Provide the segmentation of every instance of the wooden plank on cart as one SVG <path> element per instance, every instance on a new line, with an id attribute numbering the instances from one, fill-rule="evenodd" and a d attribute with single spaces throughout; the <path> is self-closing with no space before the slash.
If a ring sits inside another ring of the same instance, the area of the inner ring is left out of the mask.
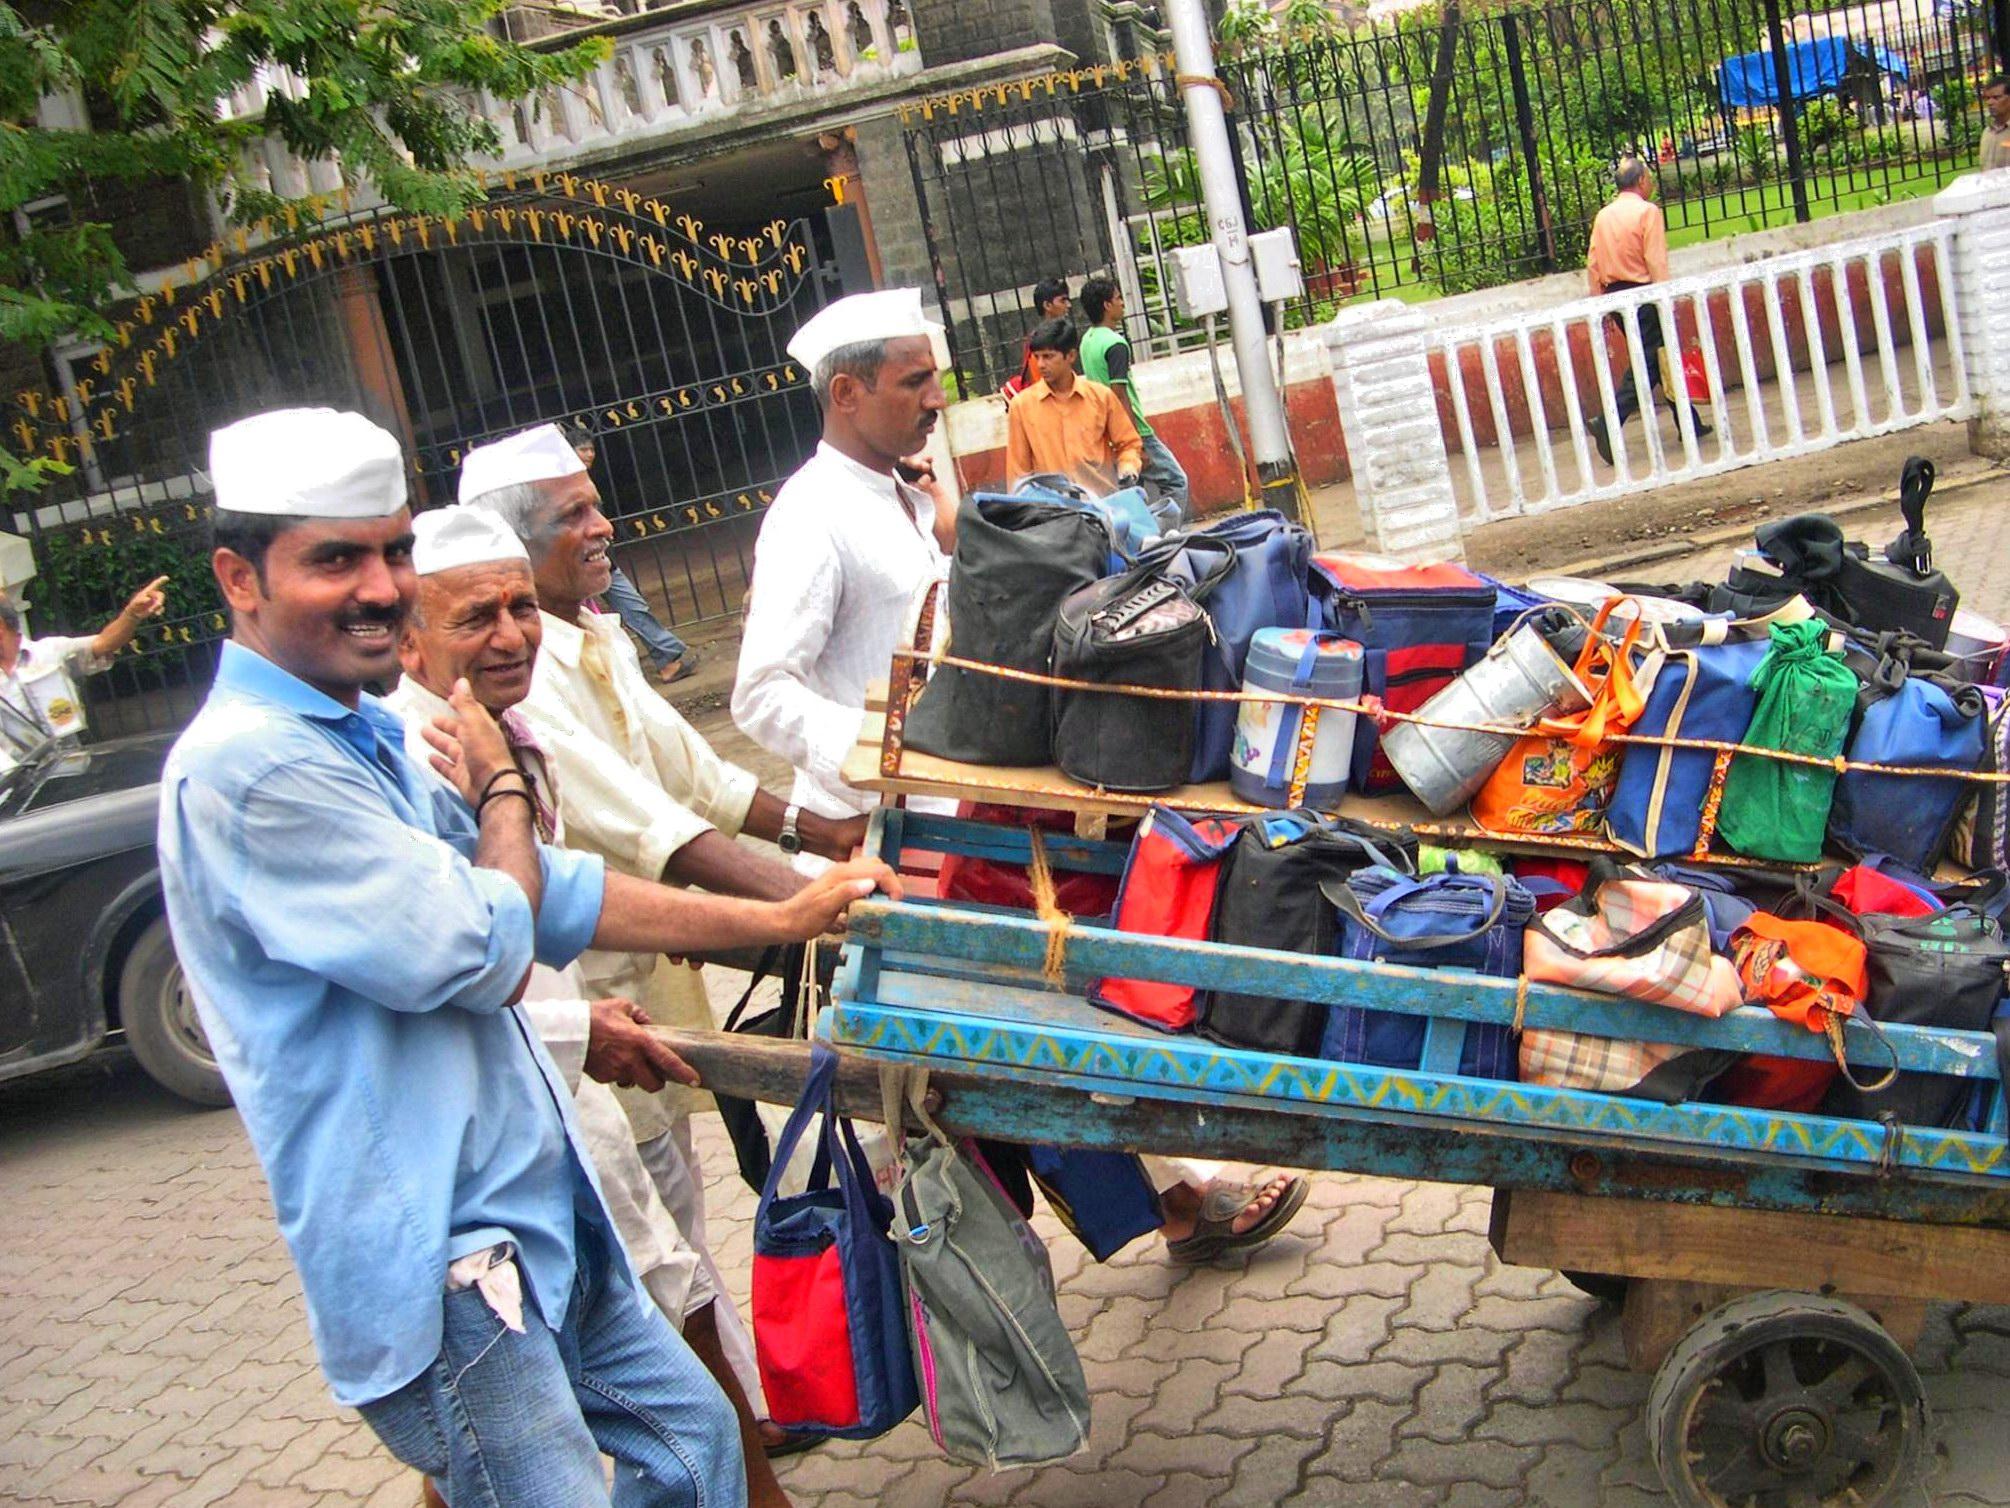
<path id="1" fill-rule="evenodd" d="M 1512 1264 L 1747 1288 L 1781 1288 L 1926 1300 L 2010 1303 L 2010 1231 L 1974 1226 L 1924 1226 L 1896 1221 L 1518 1190 L 1497 1214 L 1491 1239 L 1500 1258 Z"/>

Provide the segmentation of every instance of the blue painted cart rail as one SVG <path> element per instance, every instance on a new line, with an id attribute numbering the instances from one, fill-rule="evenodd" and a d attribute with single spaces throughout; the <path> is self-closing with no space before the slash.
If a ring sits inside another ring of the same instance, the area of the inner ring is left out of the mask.
<path id="1" fill-rule="evenodd" d="M 2006 1149 L 1994 1038 L 1983 1033 L 1887 1025 L 1884 1040 L 1857 1021 L 1845 1033 L 1847 1053 L 1861 1076 L 1879 1076 L 1892 1065 L 1987 1083 L 1996 1108 L 1988 1132 L 1971 1133 L 1706 1104 L 1666 1105 L 1628 1097 L 1462 1077 L 1452 1072 L 1467 1023 L 1513 1021 L 1517 983 L 1461 971 L 1415 969 L 1124 934 L 1079 924 L 1069 932 L 1065 989 L 1053 990 L 1040 974 L 1050 930 L 1029 913 L 915 902 L 856 905 L 837 1006 L 819 1025 L 831 1042 L 863 1053 L 1077 1089 L 1084 1120 L 1096 1114 L 1091 1095 L 1147 1099 L 1402 1127 L 1470 1133 L 1476 1156 L 1433 1176 L 1515 1184 L 1516 1171 L 1576 1148 L 1671 1159 L 1678 1165 L 1738 1169 L 1765 1183 L 1765 1203 L 1785 1208 L 1833 1208 L 1837 1189 L 1876 1184 L 1875 1206 L 1893 1214 L 2010 1223 L 2010 1149 Z M 1097 1010 L 1080 997 L 1086 982 L 1109 975 L 1225 987 L 1260 996 L 1369 1006 L 1423 1016 L 1429 1022 L 1424 1069 L 1405 1072 L 1235 1049 L 1184 1034 L 1166 1034 Z M 1532 984 L 1523 1001 L 1526 1026 L 1820 1060 L 1830 1053 L 1826 1039 L 1750 1007 L 1714 1021 L 1640 1003 Z M 1018 863 L 1029 857 L 1024 831 L 889 810 L 878 820 L 878 851 L 892 862 L 911 852 L 958 852 Z M 1419 1176 L 1385 1137 L 1335 1136 L 1325 1144 L 1354 1171 Z M 1109 873 L 1121 866 L 1125 845 L 1058 838 L 1047 846 L 1055 867 Z M 1710 1180 L 1699 1173 L 1693 1190 L 1674 1180 L 1662 1197 L 1693 1197 Z"/>

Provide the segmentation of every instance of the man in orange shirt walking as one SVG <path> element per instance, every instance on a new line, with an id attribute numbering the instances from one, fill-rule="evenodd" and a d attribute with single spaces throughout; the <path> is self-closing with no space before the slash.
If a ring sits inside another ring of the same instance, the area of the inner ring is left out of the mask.
<path id="1" fill-rule="evenodd" d="M 1663 212 L 1653 201 L 1655 181 L 1645 162 L 1635 157 L 1622 158 L 1615 169 L 1616 196 L 1598 214 L 1592 227 L 1586 269 L 1591 295 L 1637 288 L 1669 279 L 1668 250 Z M 1645 303 L 1638 309 L 1638 330 L 1652 394 L 1665 397 L 1661 355 L 1665 341 L 1658 307 Z M 1640 407 L 1630 358 L 1615 396 L 1616 419 L 1621 428 Z M 1600 456 L 1609 465 L 1614 461 L 1605 416 L 1596 413 L 1587 425 Z M 1711 431 L 1692 408 L 1692 418 L 1698 437 Z M 1615 313 L 1606 318 L 1619 323 Z"/>
<path id="2" fill-rule="evenodd" d="M 1027 475 L 1058 473 L 1100 495 L 1135 485 L 1143 467 L 1143 443 L 1124 402 L 1107 386 L 1079 376 L 1074 365 L 1080 337 L 1071 321 L 1056 318 L 1036 328 L 1029 338 L 1030 356 L 1042 379 L 1013 398 L 1008 409 L 1007 483 L 1016 487 Z"/>

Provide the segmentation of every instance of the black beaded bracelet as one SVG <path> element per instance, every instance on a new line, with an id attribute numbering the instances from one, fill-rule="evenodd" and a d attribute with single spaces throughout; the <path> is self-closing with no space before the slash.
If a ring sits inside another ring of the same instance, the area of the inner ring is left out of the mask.
<path id="1" fill-rule="evenodd" d="M 499 790 L 492 790 L 482 796 L 475 809 L 478 822 L 484 808 L 493 801 L 513 797 L 524 800 L 535 819 L 535 804 L 528 790 L 521 788 L 507 788 Z"/>
<path id="2" fill-rule="evenodd" d="M 490 793 L 498 780 L 510 776 L 514 776 L 525 779 L 528 786 L 528 779 L 520 768 L 513 764 L 493 773 L 485 783 L 477 797 L 476 807 L 477 811 Z"/>

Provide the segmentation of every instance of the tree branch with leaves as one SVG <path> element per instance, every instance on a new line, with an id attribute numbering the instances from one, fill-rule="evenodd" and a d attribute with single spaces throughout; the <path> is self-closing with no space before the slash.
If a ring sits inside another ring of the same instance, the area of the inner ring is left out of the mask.
<path id="1" fill-rule="evenodd" d="M 249 149 L 269 135 L 304 162 L 336 162 L 351 187 L 373 190 L 394 211 L 451 216 L 483 198 L 481 164 L 502 148 L 496 129 L 470 103 L 481 93 L 512 101 L 575 82 L 610 55 L 604 37 L 541 51 L 503 40 L 489 29 L 506 0 L 30 0 L 19 5 L 0 0 L 0 213 L 0 341 L 38 347 L 60 340 L 110 338 L 108 312 L 135 293 L 131 273 L 106 223 L 83 218 L 22 228 L 13 213 L 95 181 L 135 185 L 178 179 L 213 197 L 230 223 L 244 226 L 290 209 L 306 224 L 305 202 L 274 193 L 253 175 Z M 261 119 L 227 118 L 226 103 L 234 93 L 280 69 L 290 76 L 289 89 L 270 91 Z M 33 484 L 58 466 L 0 450 L 0 489 Z M 44 125 L 43 101 L 67 97 L 88 102 L 94 130 Z"/>

